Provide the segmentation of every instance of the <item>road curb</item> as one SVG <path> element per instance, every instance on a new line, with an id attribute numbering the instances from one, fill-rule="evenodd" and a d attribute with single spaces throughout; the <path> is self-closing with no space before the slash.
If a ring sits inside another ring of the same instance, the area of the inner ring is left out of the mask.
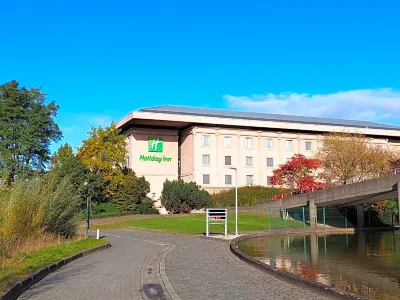
<path id="1" fill-rule="evenodd" d="M 232 240 L 230 244 L 230 249 L 233 254 L 250 265 L 259 269 L 265 272 L 267 272 L 279 278 L 287 280 L 297 285 L 306 285 L 313 288 L 323 292 L 343 299 L 360 300 L 366 300 L 370 298 L 368 298 L 341 290 L 307 279 L 301 277 L 291 273 L 282 270 L 276 269 L 267 264 L 260 261 L 249 256 L 242 251 L 238 248 L 238 244 L 241 242 L 252 238 L 266 236 L 280 235 L 292 233 L 293 234 L 298 234 L 302 233 L 295 230 L 291 230 L 290 232 L 279 232 L 274 234 L 273 232 L 251 234 L 238 237 Z"/>
<path id="2" fill-rule="evenodd" d="M 87 250 L 78 253 L 61 261 L 60 261 L 40 270 L 35 272 L 31 274 L 23 280 L 17 283 L 10 287 L 7 291 L 0 295 L 0 300 L 14 300 L 19 296 L 25 291 L 51 273 L 72 262 L 78 259 L 109 248 L 111 247 L 111 243 L 106 243 L 108 244 L 103 245 Z"/>

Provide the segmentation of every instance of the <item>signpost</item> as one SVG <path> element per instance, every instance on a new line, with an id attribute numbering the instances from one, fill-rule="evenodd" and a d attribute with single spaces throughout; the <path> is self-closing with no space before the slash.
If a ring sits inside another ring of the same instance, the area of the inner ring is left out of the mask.
<path id="1" fill-rule="evenodd" d="M 206 211 L 206 235 L 208 238 L 209 234 L 209 225 L 218 224 L 222 224 L 224 221 L 224 229 L 225 227 L 224 233 L 227 238 L 228 232 L 228 223 L 227 209 L 217 208 L 208 208 Z"/>

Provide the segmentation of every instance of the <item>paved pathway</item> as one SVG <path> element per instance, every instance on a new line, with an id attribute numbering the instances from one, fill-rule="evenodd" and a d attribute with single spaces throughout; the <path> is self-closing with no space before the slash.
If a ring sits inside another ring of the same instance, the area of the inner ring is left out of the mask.
<path id="1" fill-rule="evenodd" d="M 38 299 L 42 300 L 67 299 L 123 300 L 128 299 L 172 299 L 180 300 L 193 299 L 197 300 L 206 299 L 236 300 L 243 299 L 333 299 L 303 286 L 297 286 L 261 271 L 243 262 L 231 253 L 227 241 L 126 229 L 106 232 L 105 237 L 114 245 L 109 249 L 78 260 L 66 266 L 50 275 L 21 295 L 19 299 Z"/>

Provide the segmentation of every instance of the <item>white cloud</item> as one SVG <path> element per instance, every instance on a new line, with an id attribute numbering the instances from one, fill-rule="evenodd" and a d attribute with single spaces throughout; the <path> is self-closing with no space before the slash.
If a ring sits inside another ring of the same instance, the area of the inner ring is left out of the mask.
<path id="1" fill-rule="evenodd" d="M 307 94 L 289 93 L 243 96 L 223 95 L 228 102 L 228 106 L 231 108 L 249 111 L 308 116 L 337 118 L 374 121 L 392 123 L 399 123 L 400 109 L 400 91 L 383 87 L 382 89 L 370 89 L 346 91 L 342 91 L 330 94 Z"/>

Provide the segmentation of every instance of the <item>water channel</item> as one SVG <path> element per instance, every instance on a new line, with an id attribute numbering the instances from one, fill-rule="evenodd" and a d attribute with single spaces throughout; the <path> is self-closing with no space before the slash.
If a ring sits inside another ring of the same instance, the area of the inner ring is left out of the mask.
<path id="1" fill-rule="evenodd" d="M 245 240 L 239 244 L 239 249 L 251 256 L 271 266 L 326 285 L 374 299 L 400 300 L 400 232 L 391 232 L 361 232 L 350 234 L 316 235 L 318 234 L 261 237 Z"/>

